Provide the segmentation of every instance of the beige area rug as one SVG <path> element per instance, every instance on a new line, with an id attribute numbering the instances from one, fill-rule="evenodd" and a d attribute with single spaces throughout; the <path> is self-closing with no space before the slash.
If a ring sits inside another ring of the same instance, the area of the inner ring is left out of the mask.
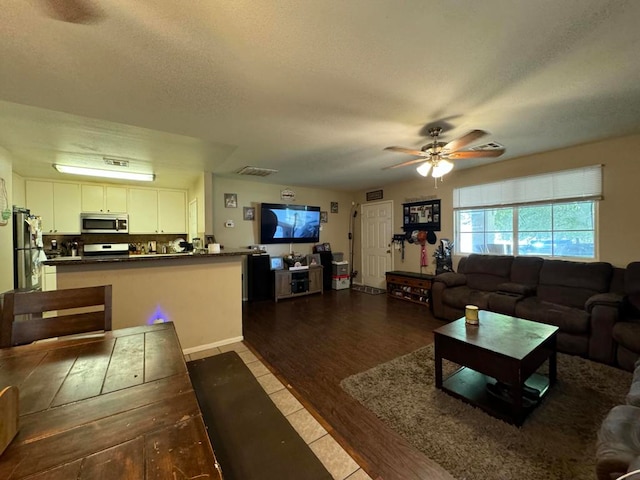
<path id="1" fill-rule="evenodd" d="M 546 398 L 529 416 L 521 428 L 507 424 L 436 389 L 434 383 L 433 345 L 421 349 L 345 379 L 341 383 L 342 388 L 358 400 L 428 457 L 436 461 L 460 480 L 554 480 L 595 479 L 595 443 L 600 424 L 609 409 L 623 401 L 631 382 L 631 373 L 573 356 L 558 353 L 558 382 Z M 445 374 L 458 367 L 445 360 Z"/>

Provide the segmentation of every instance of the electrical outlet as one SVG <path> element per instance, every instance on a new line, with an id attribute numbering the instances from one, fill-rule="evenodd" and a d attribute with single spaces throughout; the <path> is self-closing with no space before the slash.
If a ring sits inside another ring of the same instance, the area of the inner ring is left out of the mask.
<path id="1" fill-rule="evenodd" d="M 233 220 L 227 220 L 225 223 L 225 227 L 229 228 L 233 228 L 235 226 Z"/>

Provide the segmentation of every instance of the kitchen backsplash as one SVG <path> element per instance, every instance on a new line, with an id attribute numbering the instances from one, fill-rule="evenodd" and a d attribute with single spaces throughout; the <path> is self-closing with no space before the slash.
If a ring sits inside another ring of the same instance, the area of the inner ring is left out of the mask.
<path id="1" fill-rule="evenodd" d="M 174 241 L 180 238 L 186 240 L 188 239 L 186 232 L 185 234 L 93 234 L 71 235 L 57 235 L 43 234 L 43 240 L 45 253 L 49 254 L 51 251 L 52 240 L 56 240 L 58 251 L 63 255 L 71 255 L 70 246 L 73 242 L 78 242 L 80 255 L 84 244 L 117 243 L 139 244 L 148 245 L 149 242 L 155 241 L 157 245 L 166 244 Z"/>

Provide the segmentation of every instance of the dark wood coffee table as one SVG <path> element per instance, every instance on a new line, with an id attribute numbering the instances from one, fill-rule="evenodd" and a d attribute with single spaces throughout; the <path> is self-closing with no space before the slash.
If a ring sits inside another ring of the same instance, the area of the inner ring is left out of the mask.
<path id="1" fill-rule="evenodd" d="M 487 311 L 479 311 L 480 324 L 476 326 L 466 325 L 464 317 L 434 330 L 435 350 L 435 377 L 436 387 L 458 398 L 482 409 L 491 415 L 516 425 L 521 425 L 528 414 L 542 399 L 556 380 L 557 372 L 556 343 L 557 327 Z M 464 366 L 443 380 L 442 363 L 443 358 Z M 497 385 L 507 385 L 507 399 L 496 398 L 487 387 L 488 383 L 491 391 L 495 391 Z M 533 403 L 523 396 L 525 388 L 539 390 L 539 400 Z M 548 377 L 535 372 L 547 359 L 549 363 Z"/>

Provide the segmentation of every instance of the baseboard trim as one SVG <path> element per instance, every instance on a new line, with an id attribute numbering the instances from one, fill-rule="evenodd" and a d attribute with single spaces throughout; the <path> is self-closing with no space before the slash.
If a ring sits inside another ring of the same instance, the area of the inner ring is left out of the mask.
<path id="1" fill-rule="evenodd" d="M 183 354 L 186 355 L 206 350 L 243 341 L 244 337 L 243 336 L 235 337 L 211 343 L 188 348 L 183 350 Z"/>

